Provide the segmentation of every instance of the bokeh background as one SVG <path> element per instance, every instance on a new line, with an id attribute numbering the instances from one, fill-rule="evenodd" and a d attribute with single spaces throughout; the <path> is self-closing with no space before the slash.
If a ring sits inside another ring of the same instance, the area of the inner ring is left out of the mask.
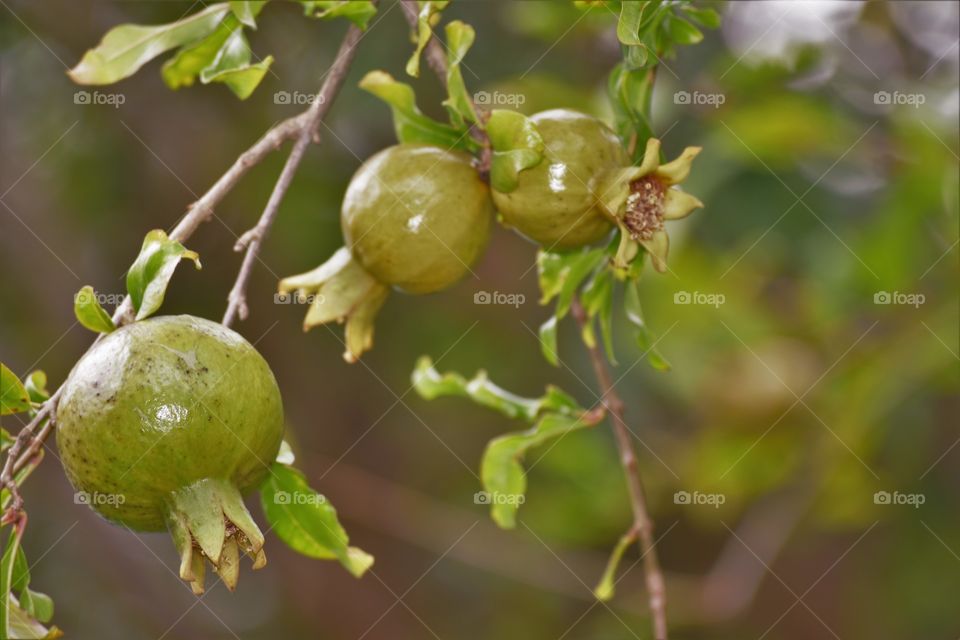
<path id="1" fill-rule="evenodd" d="M 960 448 L 958 444 L 958 4 L 954 2 L 736 2 L 719 5 L 725 25 L 660 67 L 654 103 L 655 124 L 669 158 L 691 143 L 705 147 L 686 186 L 707 208 L 672 228 L 671 274 L 644 276 L 641 301 L 673 371 L 659 373 L 643 362 L 623 323 L 618 323 L 619 385 L 635 432 L 667 577 L 672 637 L 686 639 L 956 639 L 960 633 Z M 340 246 L 339 201 L 361 159 L 394 142 L 388 109 L 355 84 L 370 69 L 383 68 L 399 78 L 410 50 L 408 28 L 395 2 L 387 0 L 360 47 L 352 72 L 284 202 L 250 285 L 250 318 L 238 327 L 271 362 L 284 395 L 291 438 L 310 481 L 335 503 L 353 542 L 376 555 L 374 570 L 358 582 L 333 563 L 302 559 L 271 536 L 265 571 L 245 571 L 234 595 L 219 585 L 198 601 L 177 578 L 175 552 L 166 534 L 132 535 L 79 506 L 53 454 L 23 489 L 31 519 L 25 544 L 36 586 L 56 598 L 56 623 L 74 638 L 581 638 L 650 638 L 642 571 L 635 548 L 627 554 L 615 600 L 600 606 L 589 593 L 631 515 L 609 427 L 570 435 L 535 463 L 517 531 L 499 531 L 473 499 L 479 458 L 487 439 L 521 426 L 456 398 L 427 403 L 410 390 L 409 374 L 418 355 L 432 355 L 441 370 L 486 371 L 502 386 L 531 396 L 555 382 L 590 406 L 597 400 L 588 362 L 572 326 L 562 327 L 559 369 L 543 361 L 534 333 L 549 312 L 538 305 L 534 246 L 499 228 L 474 277 L 437 296 L 392 295 L 377 322 L 376 348 L 357 365 L 343 363 L 340 328 L 301 333 L 303 307 L 273 302 L 277 278 L 314 267 Z M 123 105 L 77 105 L 65 71 L 114 24 L 169 22 L 203 3 L 3 0 L 0 4 L 0 358 L 21 375 L 39 366 L 58 385 L 93 338 L 72 315 L 72 295 L 85 283 L 106 294 L 123 292 L 123 275 L 148 229 L 171 226 L 242 150 L 273 123 L 301 108 L 274 102 L 275 91 L 313 93 L 347 25 L 306 20 L 295 5 L 268 4 L 251 39 L 255 53 L 278 58 L 259 90 L 243 104 L 219 84 L 169 92 L 155 62 L 127 81 L 98 90 L 123 97 Z M 471 22 L 479 35 L 463 69 L 469 89 L 522 97 L 521 111 L 569 107 L 606 117 L 605 76 L 619 58 L 612 15 L 600 8 L 584 13 L 569 2 L 454 1 L 443 17 Z M 240 260 L 231 245 L 258 217 L 285 156 L 279 152 L 254 170 L 187 244 L 202 255 L 204 271 L 181 268 L 168 291 L 164 311 L 220 318 Z M 442 117 L 437 79 L 428 73 L 413 82 L 424 111 Z M 477 291 L 523 294 L 518 307 L 473 304 Z M 682 504 L 681 490 L 723 504 Z"/>

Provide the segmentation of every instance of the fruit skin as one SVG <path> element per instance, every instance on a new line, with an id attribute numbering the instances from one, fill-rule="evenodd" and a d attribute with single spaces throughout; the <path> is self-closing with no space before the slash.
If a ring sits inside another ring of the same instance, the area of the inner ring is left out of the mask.
<path id="1" fill-rule="evenodd" d="M 493 192 L 493 200 L 505 223 L 516 228 L 519 232 L 548 249 L 570 249 L 593 243 L 604 237 L 612 229 L 612 222 L 597 203 L 599 182 L 607 172 L 629 165 L 629 159 L 616 134 L 602 122 L 594 117 L 571 110 L 557 109 L 539 113 L 531 117 L 545 143 L 544 159 L 539 165 L 520 172 L 518 188 L 509 193 Z"/>
<path id="2" fill-rule="evenodd" d="M 104 336 L 78 363 L 65 384 L 58 410 L 57 443 L 68 476 L 75 488 L 92 496 L 124 496 L 122 505 L 115 500 L 89 504 L 105 518 L 137 530 L 154 531 L 166 529 L 165 516 L 173 492 L 205 479 L 225 480 L 243 494 L 261 483 L 278 451 L 283 433 L 283 412 L 279 388 L 265 360 L 242 336 L 219 324 L 192 315 L 158 317 L 133 323 Z"/>
<path id="3" fill-rule="evenodd" d="M 488 188 L 472 165 L 470 155 L 426 145 L 402 144 L 384 149 L 367 160 L 353 176 L 344 197 L 341 218 L 345 243 L 364 269 L 382 283 L 395 286 L 410 293 L 422 294 L 440 290 L 459 280 L 479 257 L 488 242 L 493 208 Z"/>

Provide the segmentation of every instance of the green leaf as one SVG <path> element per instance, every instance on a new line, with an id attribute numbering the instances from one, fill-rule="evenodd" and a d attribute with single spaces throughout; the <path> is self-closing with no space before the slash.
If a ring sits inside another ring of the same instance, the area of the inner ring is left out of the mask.
<path id="1" fill-rule="evenodd" d="M 553 315 L 539 327 L 539 337 L 541 346 L 541 350 L 546 360 L 555 366 L 559 366 L 558 350 L 557 343 L 557 317 Z"/>
<path id="2" fill-rule="evenodd" d="M 436 23 L 442 10 L 448 5 L 450 1 L 419 1 L 420 9 L 418 13 L 418 17 L 415 41 L 415 50 L 408 61 L 405 69 L 407 74 L 414 77 L 419 77 L 420 58 L 424 49 L 432 36 L 432 25 Z"/>
<path id="3" fill-rule="evenodd" d="M 677 44 L 688 45 L 697 44 L 703 40 L 703 33 L 690 23 L 680 18 L 672 17 L 668 21 L 668 29 L 671 37 Z"/>
<path id="4" fill-rule="evenodd" d="M 74 312 L 80 324 L 89 330 L 99 333 L 109 333 L 117 328 L 109 315 L 100 304 L 92 287 L 88 285 L 82 288 L 75 296 Z"/>
<path id="5" fill-rule="evenodd" d="M 126 280 L 127 290 L 131 297 L 138 321 L 151 315 L 161 306 L 167 286 L 181 258 L 192 259 L 198 271 L 201 267 L 198 254 L 185 248 L 180 242 L 169 239 L 163 230 L 153 230 L 146 235 L 140 253 L 128 271 Z"/>
<path id="6" fill-rule="evenodd" d="M 447 125 L 438 122 L 423 114 L 417 107 L 414 91 L 410 85 L 396 81 L 392 76 L 382 71 L 370 71 L 361 81 L 359 86 L 387 103 L 391 108 L 398 141 L 402 143 L 424 143 L 447 149 L 457 148 L 469 150 L 472 139 L 463 132 L 459 132 Z"/>
<path id="7" fill-rule="evenodd" d="M 25 588 L 21 594 L 19 604 L 27 615 L 35 619 L 41 623 L 49 623 L 53 616 L 54 610 L 54 604 L 52 599 L 48 595 Z"/>
<path id="8" fill-rule="evenodd" d="M 17 376 L 5 365 L 0 362 L 0 415 L 7 415 L 20 412 L 28 411 L 30 408 L 30 398 L 26 389 Z"/>
<path id="9" fill-rule="evenodd" d="M 653 335 L 647 327 L 643 318 L 636 281 L 627 284 L 624 299 L 624 306 L 627 317 L 635 329 L 638 346 L 646 355 L 648 362 L 656 369 L 663 371 L 671 370 L 670 364 L 659 352 L 654 346 L 656 341 Z"/>
<path id="10" fill-rule="evenodd" d="M 13 437 L 6 429 L 0 428 L 0 452 L 4 452 L 16 441 Z"/>
<path id="11" fill-rule="evenodd" d="M 25 380 L 25 387 L 29 395 L 31 402 L 37 403 L 41 403 L 45 401 L 49 398 L 49 393 L 46 388 L 47 382 L 47 377 L 44 371 L 40 370 L 35 370 L 28 375 Z"/>
<path id="12" fill-rule="evenodd" d="M 0 637 L 10 638 L 10 618 L 12 603 L 12 591 L 17 580 L 22 574 L 22 570 L 18 572 L 17 565 L 22 553 L 20 549 L 20 545 L 24 528 L 24 523 L 22 519 L 15 522 L 10 532 L 0 564 Z"/>
<path id="13" fill-rule="evenodd" d="M 581 298 L 588 320 L 584 327 L 583 338 L 588 347 L 593 348 L 596 342 L 592 329 L 595 318 L 599 324 L 607 356 L 612 364 L 616 364 L 613 347 L 612 332 L 612 318 L 614 279 L 613 273 L 608 269 L 603 269 L 595 274 L 589 283 L 584 287 Z"/>
<path id="14" fill-rule="evenodd" d="M 486 129 L 493 150 L 490 177 L 491 185 L 497 192 L 506 193 L 514 190 L 518 185 L 519 172 L 536 166 L 542 161 L 544 152 L 544 142 L 532 120 L 517 112 L 506 110 L 492 110 Z"/>
<path id="15" fill-rule="evenodd" d="M 630 70 L 623 64 L 619 64 L 611 71 L 608 82 L 608 92 L 615 119 L 615 130 L 625 145 L 629 145 L 634 135 L 638 141 L 644 141 L 654 135 L 649 117 L 653 88 L 653 77 L 648 70 Z M 644 144 L 636 143 L 633 161 L 638 162 L 643 156 Z"/>
<path id="16" fill-rule="evenodd" d="M 441 375 L 434 367 L 430 358 L 425 355 L 419 359 L 412 375 L 413 388 L 424 398 L 430 400 L 444 396 L 457 396 L 469 398 L 478 404 L 495 410 L 511 418 L 521 418 L 530 423 L 546 412 L 574 415 L 580 415 L 584 411 L 572 397 L 556 387 L 548 386 L 543 396 L 536 398 L 528 398 L 516 395 L 499 387 L 489 380 L 485 371 L 478 371 L 473 378 L 468 380 L 459 374 L 451 372 Z"/>
<path id="17" fill-rule="evenodd" d="M 266 0 L 259 1 L 255 0 L 230 0 L 229 5 L 232 13 L 242 24 L 252 29 L 256 29 L 256 18 L 266 4 Z"/>
<path id="18" fill-rule="evenodd" d="M 172 23 L 154 26 L 122 25 L 111 29 L 103 38 L 97 47 L 86 52 L 80 62 L 67 73 L 76 84 L 88 85 L 102 85 L 114 83 L 135 73 L 148 61 L 169 50 L 198 40 L 213 32 L 229 10 L 228 3 L 218 3 Z"/>
<path id="19" fill-rule="evenodd" d="M 598 584 L 594 590 L 594 594 L 597 599 L 603 602 L 609 601 L 614 596 L 616 571 L 625 552 L 633 542 L 637 539 L 635 533 L 631 531 L 621 536 L 613 550 L 607 564 L 604 572 Z"/>
<path id="20" fill-rule="evenodd" d="M 234 31 L 241 28 L 236 16 L 232 14 L 227 16 L 212 33 L 179 49 L 175 55 L 166 61 L 162 67 L 161 74 L 164 81 L 168 87 L 175 90 L 184 87 L 192 86 L 203 70 L 213 64 L 216 57 L 226 41 Z"/>
<path id="21" fill-rule="evenodd" d="M 242 29 L 237 28 L 225 41 L 211 64 L 202 70 L 200 74 L 201 83 L 221 82 L 227 85 L 239 99 L 243 100 L 250 96 L 259 84 L 267 72 L 273 60 L 273 56 L 268 56 L 263 60 L 255 64 L 250 64 L 252 53 Z"/>
<path id="22" fill-rule="evenodd" d="M 309 17 L 324 19 L 331 19 L 343 17 L 349 20 L 361 29 L 365 30 L 369 21 L 377 12 L 376 6 L 369 0 L 300 0 L 304 7 L 304 14 Z"/>
<path id="23" fill-rule="evenodd" d="M 644 11 L 648 2 L 626 1 L 621 3 L 621 7 L 616 30 L 618 40 L 625 45 L 642 45 L 639 35 L 640 26 Z"/>
<path id="24" fill-rule="evenodd" d="M 605 260 L 605 248 L 586 249 L 567 253 L 540 251 L 537 259 L 539 284 L 541 291 L 541 304 L 548 304 L 555 296 L 557 300 L 556 317 L 561 320 L 568 313 L 570 305 L 580 285 L 589 274 Z"/>
<path id="25" fill-rule="evenodd" d="M 463 59 L 475 40 L 475 32 L 472 26 L 458 20 L 447 24 L 445 28 L 447 44 L 447 74 L 446 79 L 448 98 L 441 103 L 447 108 L 451 122 L 455 128 L 459 129 L 463 127 L 469 122 L 479 122 L 472 99 L 465 86 L 460 66 Z"/>
<path id="26" fill-rule="evenodd" d="M 336 510 L 324 497 L 310 488 L 301 472 L 284 464 L 274 463 L 271 467 L 271 473 L 261 489 L 261 500 L 264 512 L 274 532 L 289 546 L 296 551 L 309 557 L 321 559 L 337 559 L 354 577 L 360 577 L 373 564 L 374 558 L 357 548 L 348 546 L 349 539 L 337 517 Z"/>
<path id="27" fill-rule="evenodd" d="M 699 22 L 704 26 L 711 29 L 715 29 L 719 27 L 721 23 L 720 15 L 713 8 L 698 8 L 691 5 L 687 5 L 682 8 L 690 17 Z"/>
<path id="28" fill-rule="evenodd" d="M 502 528 L 514 528 L 517 509 L 525 501 L 526 475 L 521 463 L 524 455 L 528 450 L 549 440 L 583 428 L 595 425 L 599 420 L 599 414 L 592 416 L 585 414 L 577 416 L 554 413 L 546 413 L 531 430 L 508 434 L 491 440 L 484 452 L 481 464 L 481 478 L 487 500 L 491 506 L 491 518 Z"/>
<path id="29" fill-rule="evenodd" d="M 22 486 L 23 483 L 42 461 L 44 454 L 44 450 L 40 449 L 37 453 L 20 471 L 15 474 L 14 481 L 17 486 Z M 12 498 L 8 488 L 5 487 L 0 490 L 0 512 L 5 511 L 8 507 Z"/>

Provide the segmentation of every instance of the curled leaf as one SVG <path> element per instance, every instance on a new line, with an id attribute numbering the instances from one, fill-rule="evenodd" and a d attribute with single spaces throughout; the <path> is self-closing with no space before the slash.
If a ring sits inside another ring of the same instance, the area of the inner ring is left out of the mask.
<path id="1" fill-rule="evenodd" d="M 526 477 L 521 461 L 528 450 L 547 441 L 577 430 L 595 425 L 601 419 L 603 414 L 590 412 L 574 415 L 548 412 L 530 430 L 507 434 L 491 440 L 484 452 L 481 464 L 481 477 L 487 500 L 491 507 L 491 518 L 502 528 L 514 528 L 517 509 L 525 501 Z"/>
<path id="2" fill-rule="evenodd" d="M 544 142 L 532 120 L 517 112 L 506 110 L 493 110 L 487 123 L 486 128 L 493 151 L 490 174 L 491 186 L 503 194 L 514 190 L 518 185 L 519 172 L 537 166 L 542 161 L 544 152 Z"/>
<path id="3" fill-rule="evenodd" d="M 92 287 L 88 285 L 82 288 L 75 296 L 74 309 L 75 315 L 80 324 L 89 330 L 99 333 L 111 333 L 116 327 L 110 316 L 100 304 Z"/>
<path id="4" fill-rule="evenodd" d="M 252 29 L 256 29 L 256 18 L 266 3 L 266 0 L 230 0 L 229 4 L 232 14 L 244 25 Z"/>
<path id="5" fill-rule="evenodd" d="M 465 126 L 469 122 L 478 122 L 477 114 L 471 97 L 466 88 L 460 68 L 463 59 L 475 40 L 475 32 L 472 26 L 458 20 L 447 24 L 445 30 L 447 42 L 447 71 L 446 80 L 448 97 L 443 103 L 449 113 L 451 122 L 455 128 L 459 129 Z"/>
<path id="6" fill-rule="evenodd" d="M 600 581 L 594 590 L 594 594 L 597 599 L 603 602 L 610 600 L 613 596 L 615 591 L 616 572 L 620 562 L 625 552 L 632 543 L 636 541 L 637 537 L 635 532 L 631 531 L 621 536 L 612 552 Z"/>
<path id="7" fill-rule="evenodd" d="M 198 254 L 185 248 L 180 242 L 170 239 L 163 230 L 153 230 L 146 235 L 139 254 L 127 273 L 126 284 L 136 314 L 135 319 L 140 320 L 153 314 L 162 304 L 168 283 L 181 258 L 191 259 L 199 271 L 201 266 Z"/>
<path id="8" fill-rule="evenodd" d="M 511 418 L 519 418 L 531 422 L 543 414 L 549 412 L 571 415 L 578 415 L 583 412 L 576 400 L 555 386 L 548 386 L 544 394 L 537 398 L 528 398 L 516 395 L 501 388 L 489 380 L 485 371 L 478 371 L 473 378 L 468 380 L 458 373 L 450 372 L 441 375 L 434 367 L 430 358 L 425 356 L 419 359 L 412 375 L 412 382 L 415 390 L 423 397 L 428 400 L 443 396 L 459 396 L 469 398 L 478 404 L 495 410 Z"/>
<path id="9" fill-rule="evenodd" d="M 407 74 L 414 77 L 419 77 L 420 58 L 423 51 L 433 34 L 431 26 L 437 22 L 440 12 L 448 5 L 450 1 L 419 1 L 419 7 L 417 25 L 415 37 L 415 50 L 408 61 L 405 69 Z"/>
<path id="10" fill-rule="evenodd" d="M 243 100 L 250 96 L 266 74 L 273 60 L 273 56 L 267 56 L 264 60 L 251 65 L 252 52 L 241 28 L 237 28 L 226 40 L 209 66 L 205 67 L 200 73 L 200 79 L 202 83 L 221 82 L 227 85 L 239 99 Z"/>
<path id="11" fill-rule="evenodd" d="M 218 3 L 171 23 L 155 26 L 123 25 L 110 29 L 97 47 L 86 52 L 81 60 L 68 74 L 73 81 L 82 85 L 100 85 L 111 84 L 134 74 L 148 61 L 169 50 L 198 40 L 213 32 L 230 9 L 227 3 Z"/>

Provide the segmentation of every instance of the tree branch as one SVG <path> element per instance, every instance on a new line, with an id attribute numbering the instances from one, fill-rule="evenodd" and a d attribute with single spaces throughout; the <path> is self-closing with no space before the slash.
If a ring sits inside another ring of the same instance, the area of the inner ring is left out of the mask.
<path id="1" fill-rule="evenodd" d="M 624 420 L 625 405 L 616 391 L 605 359 L 598 346 L 588 347 L 588 351 L 601 393 L 601 402 L 608 408 L 627 482 L 634 522 L 628 534 L 639 536 L 655 640 L 667 640 L 666 595 L 665 581 L 659 563 L 655 547 L 654 526 L 648 512 L 646 496 L 629 430 Z M 586 314 L 576 296 L 571 305 L 571 313 L 581 330 L 586 326 Z"/>
<path id="2" fill-rule="evenodd" d="M 230 167 L 207 192 L 189 207 L 186 213 L 169 234 L 169 238 L 182 242 L 188 239 L 202 223 L 211 217 L 215 208 L 249 170 L 288 140 L 297 139 L 295 144 L 273 191 L 259 223 L 247 236 L 249 244 L 239 277 L 230 295 L 230 302 L 223 322 L 228 325 L 243 302 L 243 292 L 262 239 L 276 215 L 277 209 L 309 142 L 317 137 L 317 129 L 340 89 L 355 54 L 355 47 L 363 32 L 355 26 L 351 25 L 343 39 L 336 58 L 316 98 L 308 109 L 275 125 L 239 156 Z M 56 423 L 56 407 L 63 389 L 62 385 L 41 406 L 31 420 L 20 431 L 7 453 L 0 476 L 0 486 L 8 488 L 13 499 L 6 513 L 20 511 L 23 503 L 15 477 L 37 454 Z M 127 295 L 112 315 L 113 322 L 119 327 L 132 319 L 132 301 Z M 101 335 L 91 345 L 90 349 L 102 339 Z"/>
<path id="3" fill-rule="evenodd" d="M 259 249 L 278 213 L 280 205 L 301 162 L 311 140 L 318 140 L 318 128 L 342 86 L 350 66 L 356 54 L 356 46 L 362 34 L 359 28 L 351 26 L 341 44 L 335 59 L 321 87 L 309 109 L 303 115 L 303 119 L 294 145 L 257 224 L 241 236 L 234 248 L 238 251 L 246 250 L 237 279 L 228 296 L 228 306 L 221 322 L 228 327 L 237 316 L 242 320 L 246 318 L 248 313 L 245 293 Z"/>

